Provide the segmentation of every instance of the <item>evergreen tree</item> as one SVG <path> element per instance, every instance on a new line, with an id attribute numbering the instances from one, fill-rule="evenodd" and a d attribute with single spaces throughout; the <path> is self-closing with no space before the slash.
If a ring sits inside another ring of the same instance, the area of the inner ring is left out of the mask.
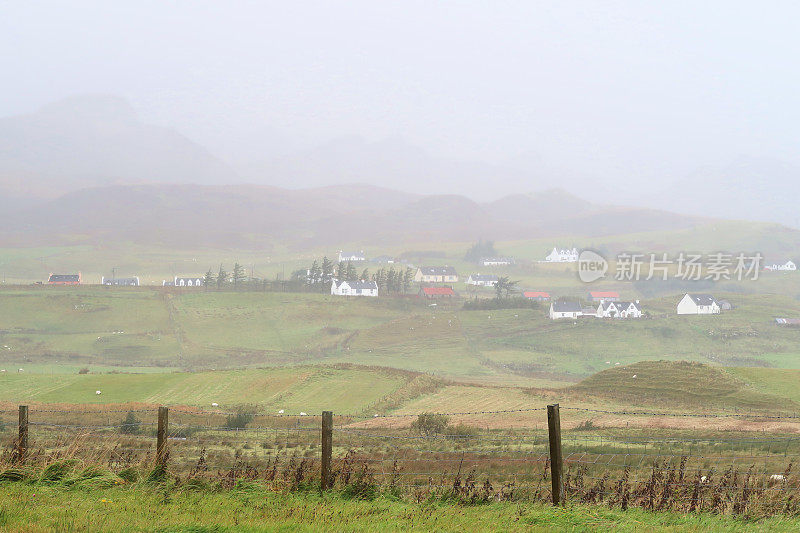
<path id="1" fill-rule="evenodd" d="M 215 276 L 212 270 L 210 268 L 207 273 L 205 275 L 203 281 L 204 287 L 210 287 L 214 285 L 215 283 Z"/>
<path id="2" fill-rule="evenodd" d="M 356 281 L 358 277 L 358 273 L 356 267 L 348 260 L 346 268 L 346 275 L 345 279 L 349 281 Z"/>
<path id="3" fill-rule="evenodd" d="M 389 270 L 387 274 L 387 280 L 386 282 L 387 286 L 387 292 L 389 293 L 394 292 L 398 292 L 397 273 L 392 265 Z"/>
<path id="4" fill-rule="evenodd" d="M 322 271 L 317 260 L 314 260 L 310 269 L 308 283 L 314 284 L 321 283 L 323 279 Z"/>
<path id="5" fill-rule="evenodd" d="M 232 275 L 234 286 L 238 288 L 238 286 L 246 280 L 246 277 L 244 269 L 237 261 L 234 266 Z"/>
<path id="6" fill-rule="evenodd" d="M 362 280 L 366 281 L 370 279 L 369 276 L 368 268 L 365 268 L 362 272 L 360 278 L 360 280 Z"/>
<path id="7" fill-rule="evenodd" d="M 403 276 L 402 285 L 402 289 L 404 293 L 407 293 L 410 289 L 414 280 L 415 272 L 411 267 L 407 267 Z"/>
<path id="8" fill-rule="evenodd" d="M 347 274 L 346 265 L 344 262 L 340 261 L 337 266 L 335 276 L 338 280 L 342 281 L 347 279 Z"/>
<path id="9" fill-rule="evenodd" d="M 323 257 L 321 269 L 321 278 L 322 282 L 326 284 L 330 284 L 333 276 L 334 270 L 334 264 L 327 257 Z"/>
<path id="10" fill-rule="evenodd" d="M 228 282 L 228 278 L 229 276 L 228 274 L 221 263 L 220 265 L 216 280 L 217 288 L 220 289 Z"/>

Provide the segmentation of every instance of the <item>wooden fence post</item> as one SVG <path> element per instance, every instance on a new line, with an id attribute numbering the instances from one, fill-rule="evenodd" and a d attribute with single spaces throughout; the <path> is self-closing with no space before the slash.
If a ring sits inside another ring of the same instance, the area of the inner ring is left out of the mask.
<path id="1" fill-rule="evenodd" d="M 28 450 L 28 438 L 29 434 L 28 425 L 28 405 L 19 405 L 19 423 L 18 444 L 17 455 L 20 462 L 24 461 L 26 455 Z"/>
<path id="2" fill-rule="evenodd" d="M 161 406 L 158 410 L 157 444 L 156 464 L 161 467 L 166 467 L 167 457 L 168 456 L 166 444 L 167 444 L 168 426 L 168 407 Z"/>
<path id="3" fill-rule="evenodd" d="M 326 490 L 330 488 L 332 453 L 333 412 L 329 411 L 323 411 L 322 416 L 322 423 L 321 444 L 322 448 L 321 467 L 321 490 Z"/>
<path id="4" fill-rule="evenodd" d="M 553 505 L 559 505 L 563 503 L 564 498 L 563 473 L 563 463 L 561 439 L 560 417 L 559 404 L 547 405 L 549 441 L 549 448 L 551 468 L 552 492 L 552 501 Z"/>

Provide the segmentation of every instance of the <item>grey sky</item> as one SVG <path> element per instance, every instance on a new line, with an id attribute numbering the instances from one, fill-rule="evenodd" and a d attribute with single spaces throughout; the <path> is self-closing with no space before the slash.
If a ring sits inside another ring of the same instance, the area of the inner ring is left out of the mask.
<path id="1" fill-rule="evenodd" d="M 780 159 L 797 164 L 800 80 L 800 5 L 795 2 L 429 2 L 371 2 L 187 2 L 140 1 L 0 2 L 0 47 L 1 53 L 0 116 L 23 113 L 70 94 L 96 92 L 127 96 L 146 121 L 172 126 L 237 164 L 312 146 L 345 135 L 360 135 L 370 141 L 396 135 L 441 157 L 478 160 L 608 181 L 638 178 L 644 191 L 656 189 L 647 183 L 680 178 L 703 165 L 723 165 L 742 155 Z"/>

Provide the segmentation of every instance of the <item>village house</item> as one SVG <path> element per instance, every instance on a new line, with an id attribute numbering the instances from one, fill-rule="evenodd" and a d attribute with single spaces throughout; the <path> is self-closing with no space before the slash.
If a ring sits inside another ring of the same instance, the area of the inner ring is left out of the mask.
<path id="1" fill-rule="evenodd" d="M 523 291 L 523 297 L 533 300 L 541 301 L 545 301 L 550 299 L 550 295 L 546 292 L 536 291 Z"/>
<path id="2" fill-rule="evenodd" d="M 118 278 L 109 278 L 101 277 L 101 285 L 112 286 L 139 286 L 140 282 L 138 277 Z"/>
<path id="3" fill-rule="evenodd" d="M 599 318 L 641 318 L 642 314 L 642 311 L 638 300 L 634 302 L 604 301 L 599 304 L 595 314 Z"/>
<path id="4" fill-rule="evenodd" d="M 577 262 L 579 255 L 577 248 L 567 249 L 559 249 L 554 247 L 552 251 L 545 257 L 545 261 L 550 262 Z"/>
<path id="5" fill-rule="evenodd" d="M 338 262 L 357 262 L 366 261 L 366 256 L 363 250 L 356 252 L 345 252 L 340 250 L 338 253 Z"/>
<path id="6" fill-rule="evenodd" d="M 721 307 L 714 297 L 708 294 L 688 294 L 687 292 L 677 305 L 677 315 L 696 314 L 719 314 L 721 311 Z"/>
<path id="7" fill-rule="evenodd" d="M 615 301 L 619 301 L 620 298 L 619 293 L 612 291 L 591 291 L 588 295 L 589 300 L 593 302 Z"/>
<path id="8" fill-rule="evenodd" d="M 162 283 L 163 286 L 188 287 L 203 287 L 203 277 L 180 277 L 176 276 L 172 281 L 163 280 Z"/>
<path id="9" fill-rule="evenodd" d="M 497 284 L 499 280 L 498 276 L 494 275 L 471 274 L 466 282 L 467 285 L 479 286 L 488 287 L 492 287 Z"/>
<path id="10" fill-rule="evenodd" d="M 371 259 L 372 264 L 373 263 L 380 264 L 394 264 L 395 262 L 395 258 L 391 256 L 387 255 L 381 255 Z"/>
<path id="11" fill-rule="evenodd" d="M 487 258 L 481 258 L 479 262 L 483 266 L 506 266 L 511 265 L 515 263 L 515 259 L 508 257 L 489 257 Z"/>
<path id="12" fill-rule="evenodd" d="M 448 287 L 424 287 L 420 289 L 419 296 L 424 298 L 431 299 L 451 298 L 455 296 L 455 293 L 452 288 Z"/>
<path id="13" fill-rule="evenodd" d="M 579 302 L 559 299 L 550 303 L 549 317 L 553 320 L 568 318 L 575 319 L 582 315 L 582 309 Z"/>
<path id="14" fill-rule="evenodd" d="M 47 283 L 51 285 L 80 285 L 82 281 L 81 274 L 79 271 L 77 274 L 56 274 L 50 273 Z"/>
<path id="15" fill-rule="evenodd" d="M 413 281 L 420 283 L 454 283 L 458 281 L 458 276 L 454 267 L 448 266 L 424 266 L 418 268 Z"/>
<path id="16" fill-rule="evenodd" d="M 797 266 L 793 261 L 789 260 L 784 263 L 774 263 L 770 265 L 765 265 L 763 270 L 776 271 L 797 271 Z"/>
<path id="17" fill-rule="evenodd" d="M 378 286 L 376 281 L 344 281 L 332 280 L 331 295 L 348 296 L 361 296 L 378 297 Z"/>

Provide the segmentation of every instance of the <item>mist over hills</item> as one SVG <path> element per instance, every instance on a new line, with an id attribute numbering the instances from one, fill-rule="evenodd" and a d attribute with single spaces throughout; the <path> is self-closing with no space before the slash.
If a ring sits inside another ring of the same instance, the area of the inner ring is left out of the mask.
<path id="1" fill-rule="evenodd" d="M 490 239 L 517 239 L 565 235 L 594 236 L 685 228 L 710 217 L 775 221 L 792 226 L 800 223 L 794 204 L 800 192 L 800 169 L 777 161 L 748 159 L 721 169 L 706 169 L 664 189 L 660 195 L 643 196 L 636 207 L 618 206 L 616 202 L 588 201 L 571 192 L 577 185 L 562 179 L 557 189 L 545 176 L 511 167 L 441 158 L 395 137 L 375 143 L 348 136 L 315 148 L 248 166 L 229 164 L 175 130 L 142 122 L 130 104 L 120 97 L 91 95 L 68 98 L 43 107 L 34 113 L 0 119 L 0 245 L 136 242 L 176 246 L 244 246 L 267 247 L 279 243 L 295 250 L 330 242 L 382 243 Z"/>

